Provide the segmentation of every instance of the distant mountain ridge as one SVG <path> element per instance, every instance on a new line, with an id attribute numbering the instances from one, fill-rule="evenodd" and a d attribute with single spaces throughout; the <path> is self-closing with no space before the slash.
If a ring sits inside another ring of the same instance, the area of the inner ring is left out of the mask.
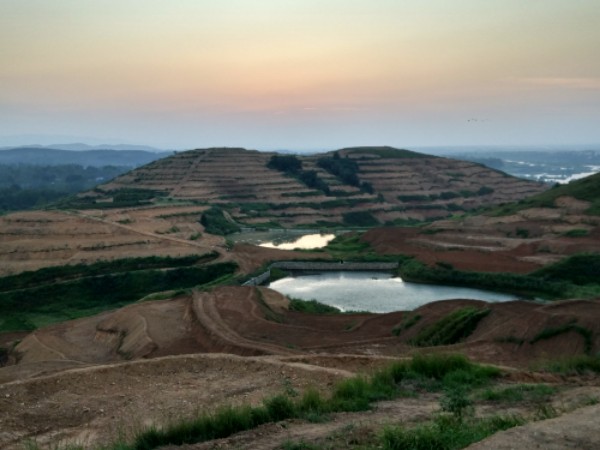
<path id="1" fill-rule="evenodd" d="M 85 166 L 101 167 L 109 165 L 116 166 L 138 167 L 171 155 L 175 152 L 159 152 L 136 149 L 127 149 L 123 147 L 144 147 L 142 146 L 103 146 L 90 146 L 83 144 L 69 144 L 72 148 L 52 148 L 56 146 L 40 147 L 22 147 L 0 150 L 0 164 L 14 165 L 18 164 L 41 165 L 56 165 L 75 164 Z M 88 147 L 84 150 L 81 146 Z M 99 149 L 95 147 L 107 147 Z"/>

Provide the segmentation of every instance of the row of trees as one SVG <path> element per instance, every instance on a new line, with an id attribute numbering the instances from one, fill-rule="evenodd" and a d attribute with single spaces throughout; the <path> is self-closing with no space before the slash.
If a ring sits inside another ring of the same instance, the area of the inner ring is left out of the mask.
<path id="1" fill-rule="evenodd" d="M 268 163 L 266 167 L 284 172 L 299 179 L 302 182 L 309 187 L 320 190 L 327 195 L 331 195 L 331 190 L 327 183 L 318 177 L 317 171 L 311 170 L 306 171 L 302 169 L 302 161 L 293 155 L 273 155 Z M 322 157 L 317 161 L 317 165 L 340 179 L 343 183 L 360 188 L 363 192 L 374 193 L 372 185 L 367 182 L 361 182 L 358 176 L 359 170 L 359 166 L 354 160 L 347 158 L 341 158 L 337 151 L 333 157 Z"/>
<path id="2" fill-rule="evenodd" d="M 322 191 L 326 195 L 330 195 L 331 193 L 330 189 L 326 182 L 318 177 L 317 171 L 311 170 L 302 170 L 302 162 L 295 155 L 273 155 L 266 166 L 268 167 L 283 172 L 296 178 L 308 187 Z"/>
<path id="3" fill-rule="evenodd" d="M 372 185 L 367 182 L 361 182 L 358 175 L 359 171 L 359 166 L 353 159 L 347 158 L 341 158 L 338 152 L 335 152 L 333 157 L 320 157 L 317 163 L 319 167 L 334 175 L 346 184 L 360 188 L 361 190 L 372 194 L 374 191 Z"/>

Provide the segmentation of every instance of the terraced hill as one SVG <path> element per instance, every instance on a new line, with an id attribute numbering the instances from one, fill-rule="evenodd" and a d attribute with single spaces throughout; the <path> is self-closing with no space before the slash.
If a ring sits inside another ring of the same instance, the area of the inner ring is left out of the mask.
<path id="1" fill-rule="evenodd" d="M 227 211 L 236 222 L 252 226 L 273 226 L 294 227 L 340 225 L 395 225 L 446 217 L 461 211 L 469 211 L 479 207 L 516 201 L 546 190 L 544 185 L 518 179 L 477 164 L 384 147 L 359 147 L 322 154 L 296 157 L 302 168 L 297 172 L 285 172 L 269 166 L 269 162 L 276 154 L 234 148 L 194 150 L 180 153 L 132 171 L 80 197 L 78 203 L 69 205 L 84 209 L 155 204 L 157 200 L 218 205 Z"/>
<path id="2" fill-rule="evenodd" d="M 32 333 L 10 324 L 0 336 L 0 435 L 0 446 L 8 448 L 110 445 L 118 437 L 131 443 L 139 431 L 194 417 L 200 407 L 210 413 L 224 405 L 257 405 L 276 393 L 303 400 L 311 385 L 332 398 L 338 391 L 337 382 L 356 374 L 363 376 L 415 353 L 460 352 L 477 361 L 503 365 L 498 379 L 476 388 L 467 371 L 447 372 L 448 386 L 465 391 L 474 404 L 474 417 L 521 413 L 523 422 L 565 414 L 545 427 L 561 434 L 551 439 L 560 448 L 597 448 L 598 378 L 598 351 L 600 347 L 600 311 L 589 254 L 544 269 L 544 277 L 585 276 L 585 284 L 570 283 L 587 298 L 543 305 L 521 301 L 493 304 L 464 299 L 431 303 L 411 312 L 320 315 L 294 310 L 283 296 L 265 287 L 217 286 L 240 283 L 239 274 L 247 275 L 273 259 L 328 258 L 398 254 L 411 255 L 431 267 L 430 274 L 454 274 L 455 270 L 527 272 L 576 252 L 599 251 L 600 221 L 597 211 L 597 177 L 563 188 L 549 189 L 473 164 L 388 148 L 354 148 L 326 154 L 297 157 L 268 154 L 238 149 L 206 149 L 182 153 L 131 172 L 54 210 L 15 213 L 0 217 L 0 275 L 21 275 L 4 279 L 6 293 L 17 316 L 36 305 Z M 413 378 L 413 374 L 393 384 L 394 397 L 365 394 L 384 401 L 367 403 L 372 412 L 333 412 L 324 423 L 295 419 L 276 423 L 192 448 L 364 448 L 367 442 L 381 448 L 377 437 L 390 420 L 419 426 L 441 417 L 438 404 L 444 407 L 443 380 Z M 342 236 L 330 252 L 295 252 L 231 243 L 207 230 L 198 220 L 214 210 L 228 224 L 303 226 L 309 225 L 403 224 L 512 201 L 491 215 L 442 220 L 420 228 L 385 227 Z M 530 432 L 522 426 L 505 442 L 526 441 L 521 447 L 547 447 L 540 420 Z M 523 401 L 504 404 L 490 400 L 495 393 L 523 389 Z M 97 316 L 75 318 L 91 312 L 81 294 L 95 288 Z M 194 273 L 214 273 L 208 282 L 190 290 L 182 274 L 190 272 L 193 283 L 203 283 Z M 59 311 L 72 320 L 53 324 L 57 311 L 50 294 L 69 307 Z M 178 285 L 160 286 L 160 280 L 172 276 Z M 74 302 L 64 299 L 65 285 L 71 286 Z M 551 366 L 549 361 L 573 355 L 577 357 Z M 541 391 L 550 392 L 543 399 L 526 396 Z M 531 362 L 539 363 L 541 372 L 529 372 Z M 130 298 L 124 298 L 124 286 L 130 286 Z"/>

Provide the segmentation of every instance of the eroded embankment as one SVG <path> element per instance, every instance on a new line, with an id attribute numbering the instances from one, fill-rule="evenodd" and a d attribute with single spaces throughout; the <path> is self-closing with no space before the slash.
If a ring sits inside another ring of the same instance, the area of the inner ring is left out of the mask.
<path id="1" fill-rule="evenodd" d="M 557 302 L 544 305 L 522 301 L 491 303 L 474 300 L 452 300 L 433 302 L 410 312 L 338 314 L 309 314 L 288 310 L 286 297 L 268 288 L 242 287 L 220 287 L 209 293 L 199 292 L 192 297 L 181 297 L 171 300 L 140 303 L 95 316 L 63 323 L 38 330 L 23 339 L 11 356 L 13 365 L 0 369 L 0 381 L 36 376 L 77 366 L 191 353 L 228 353 L 246 356 L 267 355 L 299 355 L 318 352 L 402 356 L 423 348 L 429 351 L 461 351 L 477 360 L 510 366 L 525 367 L 538 360 L 583 354 L 594 354 L 600 350 L 600 302 L 596 300 L 578 300 Z"/>

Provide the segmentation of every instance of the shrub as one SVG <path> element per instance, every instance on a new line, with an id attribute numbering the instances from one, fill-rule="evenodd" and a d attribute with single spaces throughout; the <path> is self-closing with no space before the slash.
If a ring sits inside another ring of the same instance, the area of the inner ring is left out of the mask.
<path id="1" fill-rule="evenodd" d="M 296 414 L 296 406 L 292 400 L 288 396 L 282 395 L 278 395 L 267 399 L 264 402 L 264 406 L 268 414 L 271 421 L 278 421 L 283 420 L 294 417 Z"/>
<path id="2" fill-rule="evenodd" d="M 350 226 L 365 227 L 370 227 L 378 225 L 379 221 L 368 211 L 351 211 L 343 214 L 343 219 L 346 224 Z"/>
<path id="3" fill-rule="evenodd" d="M 317 314 L 340 314 L 341 310 L 335 307 L 321 303 L 314 299 L 310 300 L 306 300 L 291 298 L 289 305 L 289 310 L 294 311 L 306 313 Z"/>
<path id="4" fill-rule="evenodd" d="M 480 196 L 488 195 L 493 193 L 494 191 L 494 189 L 487 186 L 483 186 L 477 191 L 477 195 Z"/>
<path id="5" fill-rule="evenodd" d="M 413 357 L 411 365 L 411 369 L 415 372 L 423 376 L 440 380 L 447 374 L 453 371 L 469 369 L 473 366 L 468 359 L 462 355 L 454 354 L 434 354 L 428 355 L 418 354 Z"/>
<path id="6" fill-rule="evenodd" d="M 540 269 L 530 274 L 534 277 L 541 278 L 545 280 L 557 280 L 568 281 L 578 285 L 594 283 L 599 283 L 598 274 L 600 274 L 600 253 L 581 253 L 564 258 L 558 262 Z"/>
<path id="7" fill-rule="evenodd" d="M 581 237 L 588 236 L 590 232 L 586 229 L 573 229 L 564 233 L 564 236 L 569 237 Z"/>
<path id="8" fill-rule="evenodd" d="M 237 225 L 226 218 L 223 212 L 220 208 L 213 206 L 202 214 L 200 222 L 204 227 L 206 232 L 218 235 L 226 235 L 240 231 L 240 229 Z"/>
<path id="9" fill-rule="evenodd" d="M 369 409 L 370 403 L 371 386 L 367 379 L 360 377 L 354 377 L 342 381 L 337 384 L 331 399 L 332 405 L 332 409 L 335 411 L 360 411 Z"/>
<path id="10" fill-rule="evenodd" d="M 296 156 L 292 155 L 273 155 L 267 164 L 268 168 L 277 170 L 288 173 L 294 174 L 299 172 L 302 167 L 302 163 Z"/>
<path id="11" fill-rule="evenodd" d="M 308 187 L 320 190 L 326 195 L 330 195 L 330 189 L 325 181 L 318 177 L 317 172 L 313 170 L 309 171 L 303 171 L 299 172 L 298 179 L 302 182 Z"/>
<path id="12" fill-rule="evenodd" d="M 317 165 L 338 178 L 346 184 L 357 187 L 360 187 L 361 184 L 358 176 L 359 168 L 358 164 L 353 160 L 349 158 L 341 158 L 337 153 L 332 157 L 323 157 L 318 159 Z"/>
<path id="13" fill-rule="evenodd" d="M 330 406 L 327 401 L 323 398 L 317 390 L 313 388 L 309 388 L 303 394 L 297 406 L 298 410 L 304 418 L 312 422 L 316 422 L 321 421 L 324 415 L 331 410 Z"/>
<path id="14" fill-rule="evenodd" d="M 417 346 L 429 346 L 450 345 L 461 341 L 468 337 L 476 328 L 480 320 L 487 316 L 491 310 L 487 309 L 479 309 L 471 307 L 466 307 L 454 311 L 449 314 L 437 322 L 421 330 L 416 337 L 411 340 L 410 343 Z"/>
<path id="15" fill-rule="evenodd" d="M 473 414 L 473 402 L 469 399 L 468 394 L 463 387 L 454 386 L 447 389 L 444 395 L 440 400 L 440 404 L 442 411 L 451 413 L 457 421 L 462 422 L 465 417 Z"/>

